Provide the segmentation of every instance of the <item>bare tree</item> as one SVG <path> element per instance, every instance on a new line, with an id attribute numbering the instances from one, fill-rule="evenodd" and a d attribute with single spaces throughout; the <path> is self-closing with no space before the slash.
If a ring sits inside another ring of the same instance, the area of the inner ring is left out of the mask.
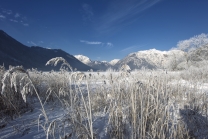
<path id="1" fill-rule="evenodd" d="M 177 48 L 183 51 L 190 51 L 194 49 L 198 48 L 204 45 L 208 44 L 208 34 L 206 34 L 202 33 L 202 34 L 192 37 L 190 39 L 179 41 L 177 45 Z"/>

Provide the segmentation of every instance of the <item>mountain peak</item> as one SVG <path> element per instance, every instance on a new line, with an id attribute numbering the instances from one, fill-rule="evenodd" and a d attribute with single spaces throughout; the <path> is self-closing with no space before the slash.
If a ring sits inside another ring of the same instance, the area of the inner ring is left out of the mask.
<path id="1" fill-rule="evenodd" d="M 5 32 L 2 30 L 0 30 L 0 36 L 3 36 L 1 35 L 8 37 L 9 35 Z"/>
<path id="2" fill-rule="evenodd" d="M 111 67 L 111 64 L 106 61 L 100 61 L 94 60 L 96 61 L 91 60 L 89 57 L 82 55 L 74 55 L 74 57 L 75 57 L 83 63 L 91 67 L 96 69 L 105 71 L 107 69 Z"/>
<path id="3" fill-rule="evenodd" d="M 13 38 L 6 33 L 2 30 L 0 30 L 0 63 L 4 63 L 4 64 L 7 69 L 9 65 L 16 66 L 21 65 L 25 68 L 27 69 L 36 68 L 40 70 L 48 71 L 53 69 L 57 70 L 61 67 L 53 67 L 45 66 L 45 63 L 52 58 L 57 57 L 63 57 L 73 68 L 77 68 L 77 70 L 84 71 L 90 70 L 92 68 L 88 66 L 79 61 L 74 57 L 71 55 L 60 49 L 46 49 L 42 47 L 34 46 L 36 47 L 29 47 L 24 45 Z"/>
<path id="4" fill-rule="evenodd" d="M 109 62 L 109 63 L 114 66 L 120 59 L 114 59 Z"/>
<path id="5" fill-rule="evenodd" d="M 74 55 L 75 59 L 76 58 L 83 63 L 88 65 L 89 64 L 92 62 L 89 57 L 82 55 Z"/>
<path id="6" fill-rule="evenodd" d="M 105 63 L 109 63 L 106 61 L 101 61 L 101 62 Z"/>
<path id="7" fill-rule="evenodd" d="M 6 33 L 4 31 L 0 29 L 0 33 Z"/>
<path id="8" fill-rule="evenodd" d="M 184 52 L 180 50 L 176 50 L 162 51 L 154 49 L 149 49 L 151 50 L 144 50 L 136 52 L 130 54 L 126 57 L 118 62 L 116 65 L 119 66 L 126 63 L 130 65 L 131 69 L 138 69 L 142 67 L 145 67 L 150 69 L 163 68 L 167 68 L 170 64 L 171 59 L 177 55 L 179 58 L 184 56 Z"/>

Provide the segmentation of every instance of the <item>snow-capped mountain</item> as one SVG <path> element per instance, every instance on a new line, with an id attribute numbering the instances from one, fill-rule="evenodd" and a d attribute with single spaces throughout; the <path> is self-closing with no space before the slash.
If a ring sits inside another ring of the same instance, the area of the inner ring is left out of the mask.
<path id="1" fill-rule="evenodd" d="M 149 69 L 172 69 L 176 68 L 178 64 L 185 60 L 185 52 L 184 52 L 180 50 L 176 50 L 162 51 L 154 49 L 149 49 L 151 50 L 145 50 L 132 53 L 131 53 L 127 56 L 124 58 L 120 60 L 119 59 L 115 59 L 109 62 L 103 61 L 95 61 L 91 60 L 87 57 L 82 55 L 75 55 L 76 58 L 85 64 L 93 68 L 100 70 L 105 70 L 109 68 L 116 69 L 121 69 L 119 68 L 126 64 L 133 70 L 136 69 L 140 69 L 143 67 Z"/>
<path id="2" fill-rule="evenodd" d="M 87 56 L 81 55 L 74 55 L 74 57 L 75 57 L 83 63 L 87 65 L 92 63 L 92 62 Z"/>
<path id="3" fill-rule="evenodd" d="M 95 69 L 101 70 L 104 71 L 111 67 L 112 67 L 112 65 L 106 61 L 94 61 L 87 57 L 88 56 L 80 55 L 74 55 L 74 57 L 75 57 L 83 63 Z"/>
<path id="4" fill-rule="evenodd" d="M 115 60 L 111 60 L 109 63 L 113 66 L 121 59 L 113 59 Z"/>
<path id="5" fill-rule="evenodd" d="M 111 67 L 111 64 L 105 61 L 93 61 L 91 68 L 92 67 L 96 69 L 98 69 L 104 71 Z"/>
<path id="6" fill-rule="evenodd" d="M 169 66 L 174 63 L 170 63 L 176 61 L 183 59 L 184 55 L 184 52 L 180 50 L 161 51 L 159 51 L 161 50 L 151 49 L 150 50 L 138 51 L 139 52 L 130 53 L 128 56 L 121 60 L 116 64 L 114 65 L 118 68 L 125 64 L 129 65 L 132 70 L 135 69 L 139 69 L 143 67 L 150 69 L 165 68 L 169 68 Z"/>

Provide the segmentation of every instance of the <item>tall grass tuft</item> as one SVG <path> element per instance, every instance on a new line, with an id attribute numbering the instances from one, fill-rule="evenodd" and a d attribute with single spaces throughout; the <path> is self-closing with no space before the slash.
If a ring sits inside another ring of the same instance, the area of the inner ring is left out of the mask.
<path id="1" fill-rule="evenodd" d="M 47 138 L 69 138 L 73 139 L 102 138 L 123 139 L 127 138 L 132 139 L 164 139 L 168 138 L 172 139 L 193 138 L 207 138 L 208 125 L 207 100 L 207 96 L 206 92 L 203 88 L 206 83 L 206 73 L 197 74 L 197 69 L 181 72 L 145 70 L 130 71 L 129 65 L 124 65 L 119 71 L 99 72 L 86 72 L 74 71 L 64 58 L 58 57 L 48 61 L 46 65 L 51 64 L 55 66 L 62 61 L 61 69 L 58 73 L 53 71 L 46 73 L 35 71 L 26 72 L 22 67 L 17 67 L 3 72 L 2 77 L 2 83 L 1 96 L 9 100 L 8 106 L 17 108 L 16 103 L 24 104 L 29 102 L 28 96 L 37 97 L 40 102 L 42 110 L 43 111 L 38 120 L 38 125 L 44 129 Z M 50 113 L 45 108 L 46 105 L 52 105 L 55 107 L 62 107 L 64 116 L 53 120 L 49 118 Z M 45 123 L 39 121 L 42 114 L 46 118 Z M 70 68 L 70 71 L 66 70 L 63 66 Z"/>

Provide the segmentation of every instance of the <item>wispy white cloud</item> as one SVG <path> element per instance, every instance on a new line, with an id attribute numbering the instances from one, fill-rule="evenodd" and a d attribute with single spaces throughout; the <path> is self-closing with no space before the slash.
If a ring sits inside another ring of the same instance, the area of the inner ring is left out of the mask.
<path id="1" fill-rule="evenodd" d="M 0 15 L 0 19 L 5 19 L 7 17 L 1 14 Z"/>
<path id="2" fill-rule="evenodd" d="M 10 10 L 2 9 L 2 12 L 8 14 L 6 15 L 11 15 L 12 14 L 12 10 Z"/>
<path id="3" fill-rule="evenodd" d="M 106 44 L 108 48 L 112 48 L 114 46 L 111 42 L 107 42 L 107 44 Z"/>
<path id="4" fill-rule="evenodd" d="M 122 52 L 128 52 L 133 50 L 137 47 L 135 46 L 129 46 L 131 47 L 127 47 L 119 51 Z"/>
<path id="5" fill-rule="evenodd" d="M 29 24 L 22 20 L 18 21 L 24 26 L 26 27 L 30 25 Z"/>
<path id="6" fill-rule="evenodd" d="M 112 1 L 109 5 L 105 13 L 106 14 L 101 15 L 100 20 L 97 25 L 97 30 L 101 32 L 105 32 L 115 30 L 115 29 L 120 27 L 121 26 L 127 25 L 132 22 L 136 21 L 136 19 L 138 19 L 140 13 L 150 8 L 162 0 L 150 0 L 152 1 L 146 0 L 127 0 L 129 1 L 123 0 L 118 0 L 116 1 Z"/>
<path id="7" fill-rule="evenodd" d="M 18 23 L 18 21 L 13 19 L 10 19 L 11 23 L 12 22 Z"/>
<path id="8" fill-rule="evenodd" d="M 98 41 L 92 41 L 80 40 L 81 44 L 82 43 L 93 45 L 102 45 L 104 47 L 108 48 L 112 48 L 114 46 L 113 43 L 109 42 L 105 43 Z"/>
<path id="9" fill-rule="evenodd" d="M 19 18 L 20 16 L 19 12 L 18 14 L 17 12 L 14 16 L 15 18 Z"/>
<path id="10" fill-rule="evenodd" d="M 27 27 L 29 26 L 29 23 L 26 23 L 26 22 L 22 20 L 17 20 L 19 19 L 15 20 L 17 19 L 9 19 L 10 21 L 15 23 L 19 23 L 24 26 Z"/>
<path id="11" fill-rule="evenodd" d="M 102 57 L 97 57 L 97 60 L 100 60 L 101 58 Z"/>
<path id="12" fill-rule="evenodd" d="M 87 44 L 99 45 L 103 43 L 102 42 L 94 41 L 92 41 L 80 40 L 80 42 Z"/>
<path id="13" fill-rule="evenodd" d="M 82 19 L 85 21 L 92 21 L 92 19 L 94 15 L 93 10 L 92 12 L 92 7 L 88 4 L 84 3 L 86 4 L 82 4 Z"/>
<path id="14" fill-rule="evenodd" d="M 128 53 L 136 51 L 138 51 L 138 49 L 140 49 L 148 45 L 146 44 L 144 45 L 135 45 L 128 47 L 125 48 L 119 51 L 119 52 L 124 53 Z"/>
<path id="15" fill-rule="evenodd" d="M 27 17 L 20 13 L 16 12 L 13 11 L 8 9 L 0 8 L 0 18 L 1 20 L 5 19 L 9 21 L 14 23 L 24 25 L 22 26 L 28 27 L 29 25 Z M 1 14 L 2 13 L 4 14 Z"/>
<path id="16" fill-rule="evenodd" d="M 21 25 L 25 26 L 29 26 L 29 24 L 28 23 L 24 23 Z"/>

